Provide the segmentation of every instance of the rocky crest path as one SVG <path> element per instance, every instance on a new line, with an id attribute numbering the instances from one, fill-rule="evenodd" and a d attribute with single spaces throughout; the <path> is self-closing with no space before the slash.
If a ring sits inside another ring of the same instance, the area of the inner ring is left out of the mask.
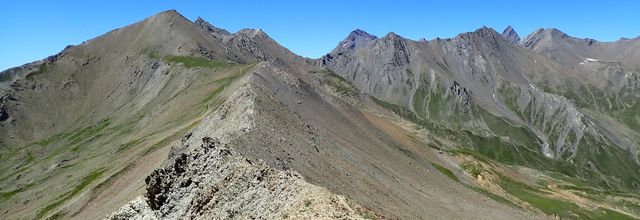
<path id="1" fill-rule="evenodd" d="M 214 218 L 235 219 L 347 219 L 364 219 L 363 215 L 375 216 L 371 212 L 340 195 L 333 194 L 326 189 L 306 182 L 300 174 L 291 170 L 276 170 L 260 160 L 254 161 L 239 154 L 230 142 L 255 128 L 253 120 L 255 95 L 249 83 L 245 81 L 220 108 L 202 121 L 200 125 L 183 137 L 181 146 L 172 149 L 165 166 L 156 170 L 146 178 L 146 193 L 127 204 L 106 219 L 210 219 Z"/>

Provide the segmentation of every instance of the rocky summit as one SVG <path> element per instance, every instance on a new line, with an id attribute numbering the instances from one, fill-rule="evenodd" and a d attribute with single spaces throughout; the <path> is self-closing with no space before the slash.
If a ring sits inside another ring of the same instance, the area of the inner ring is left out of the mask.
<path id="1" fill-rule="evenodd" d="M 0 72 L 0 219 L 432 219 L 640 219 L 640 37 L 609 42 L 575 38 L 553 28 L 536 30 L 522 40 L 510 25 L 501 34 L 486 26 L 448 39 L 412 40 L 391 32 L 380 38 L 357 28 L 346 36 L 333 50 L 316 60 L 298 56 L 279 44 L 261 29 L 243 29 L 233 33 L 215 26 L 201 18 L 191 21 L 172 9 L 75 45 L 47 58 Z"/>
<path id="2" fill-rule="evenodd" d="M 521 40 L 519 36 L 512 26 L 509 26 L 503 30 L 502 35 L 507 41 L 512 43 L 514 44 L 518 44 Z"/>

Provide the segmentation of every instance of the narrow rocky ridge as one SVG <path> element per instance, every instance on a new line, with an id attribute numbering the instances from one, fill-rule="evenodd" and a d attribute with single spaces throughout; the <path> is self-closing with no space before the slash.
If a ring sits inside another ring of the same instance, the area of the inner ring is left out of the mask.
<path id="1" fill-rule="evenodd" d="M 363 219 L 362 214 L 374 215 L 363 208 L 341 196 L 336 195 L 323 188 L 308 183 L 297 172 L 289 170 L 283 171 L 273 169 L 261 160 L 252 160 L 240 155 L 231 141 L 255 129 L 253 120 L 255 94 L 246 80 L 240 80 L 239 87 L 220 108 L 201 122 L 199 126 L 185 135 L 180 146 L 172 148 L 166 166 L 156 170 L 146 178 L 146 192 L 144 198 L 137 198 L 106 219 L 179 219 L 183 218 L 202 219 L 218 218 L 233 219 L 296 219 L 329 218 Z"/>

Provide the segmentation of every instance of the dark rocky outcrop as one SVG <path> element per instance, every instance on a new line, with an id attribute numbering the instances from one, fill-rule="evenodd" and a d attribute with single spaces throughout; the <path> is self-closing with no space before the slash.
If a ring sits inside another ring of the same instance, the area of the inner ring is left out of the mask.
<path id="1" fill-rule="evenodd" d="M 9 113 L 7 111 L 4 107 L 0 107 L 0 121 L 4 122 L 5 121 L 9 119 L 10 117 Z"/>

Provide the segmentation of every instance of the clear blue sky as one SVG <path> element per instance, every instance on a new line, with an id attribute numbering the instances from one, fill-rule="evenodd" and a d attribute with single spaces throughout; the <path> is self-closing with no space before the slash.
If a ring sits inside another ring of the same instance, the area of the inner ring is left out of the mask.
<path id="1" fill-rule="evenodd" d="M 20 0 L 0 1 L 0 71 L 12 67 L 43 58 L 61 51 L 66 45 L 77 44 L 119 27 L 125 26 L 164 10 L 175 9 L 191 20 L 200 16 L 214 25 L 234 32 L 242 28 L 261 28 L 277 41 L 299 55 L 316 58 L 328 52 L 353 29 L 360 28 L 379 37 L 391 31 L 411 39 L 423 37 L 428 39 L 453 37 L 459 33 L 472 31 L 484 25 L 500 31 L 509 24 L 523 37 L 539 27 L 555 27 L 573 36 L 593 38 L 604 41 L 613 41 L 623 37 L 635 37 L 640 35 L 640 1 L 496 1 L 489 0 L 481 1 L 343 1 L 326 0 L 304 2 L 300 1 L 243 1 L 127 0 L 99 1 L 95 0 L 75 1 L 66 0 L 46 1 Z"/>

